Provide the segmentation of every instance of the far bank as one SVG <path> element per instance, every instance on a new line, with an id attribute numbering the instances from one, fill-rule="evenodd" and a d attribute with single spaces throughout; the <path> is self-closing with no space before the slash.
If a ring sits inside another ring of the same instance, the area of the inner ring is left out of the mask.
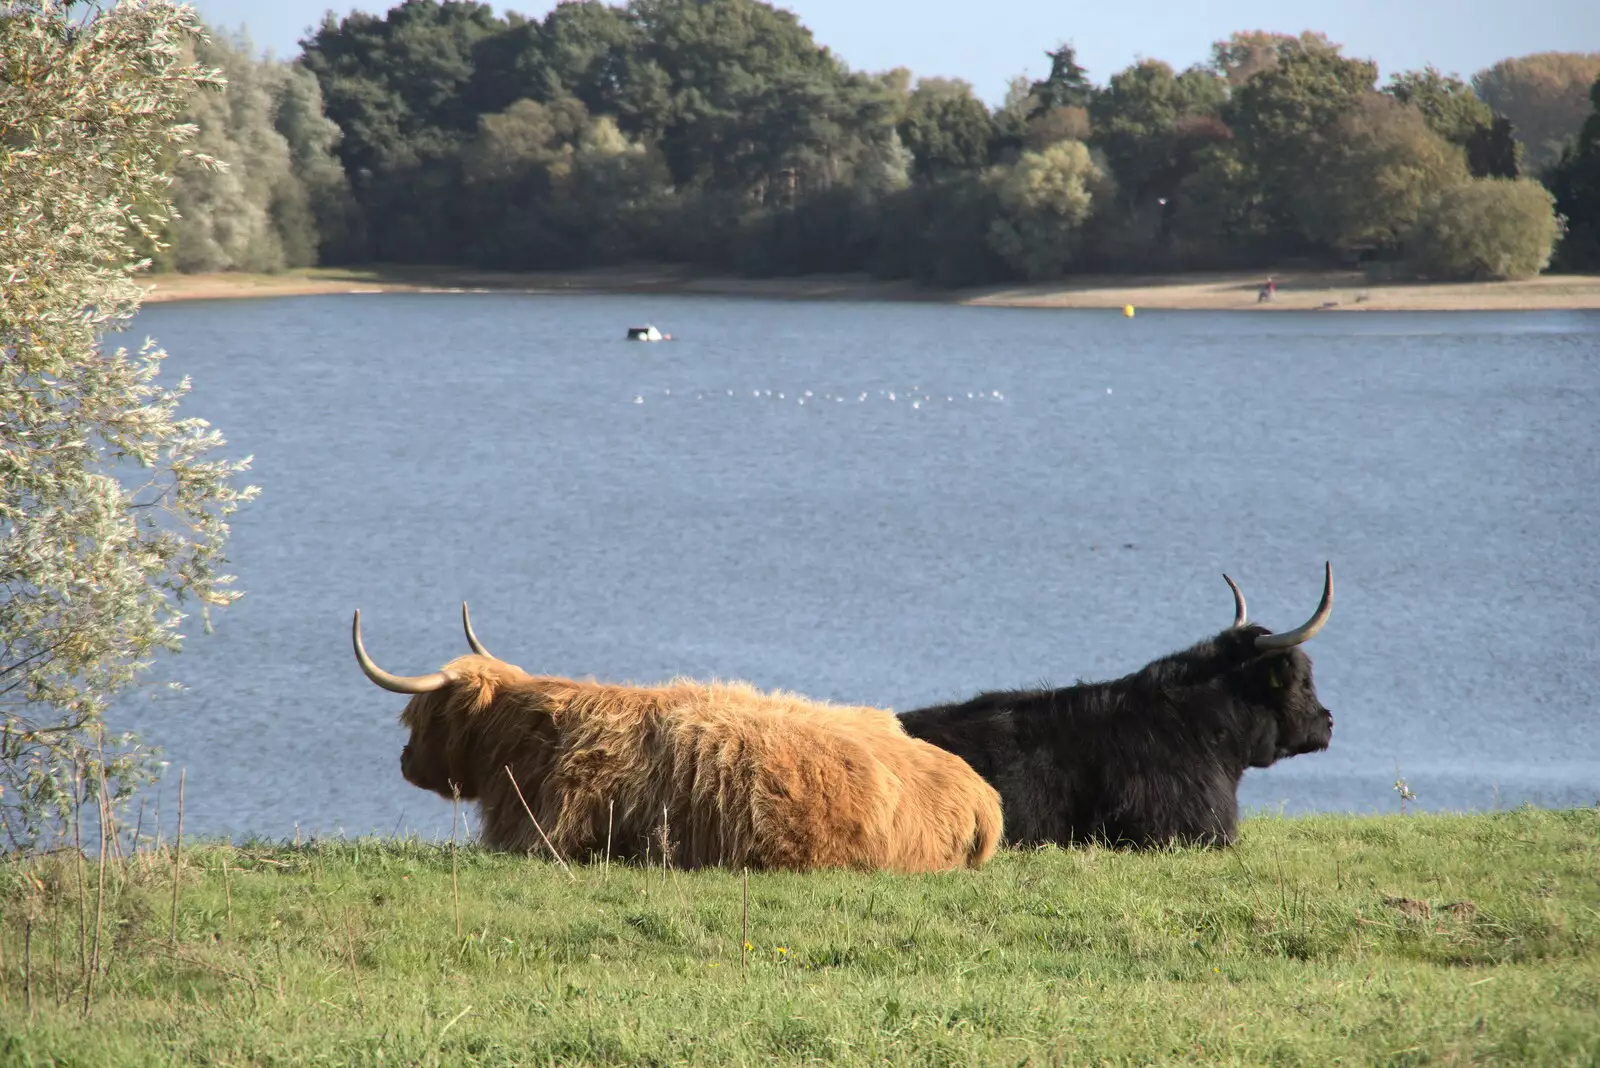
<path id="1" fill-rule="evenodd" d="M 1209 310 L 1310 311 L 1492 311 L 1600 309 L 1600 275 L 1546 275 L 1521 281 L 1475 282 L 1369 283 L 1361 271 L 1295 270 L 1269 273 L 1277 286 L 1274 300 L 1257 301 L 1268 272 L 1201 272 L 1167 275 L 1083 275 L 1048 283 L 955 290 L 925 290 L 908 281 L 880 281 L 865 275 L 817 275 L 756 279 L 704 274 L 673 266 L 644 266 L 559 272 L 498 272 L 456 268 L 386 267 L 309 269 L 275 274 L 161 274 L 147 277 L 147 301 L 244 298 L 337 293 L 482 291 L 536 294 L 608 293 L 717 295 L 789 300 L 919 301 L 1002 307 Z"/>

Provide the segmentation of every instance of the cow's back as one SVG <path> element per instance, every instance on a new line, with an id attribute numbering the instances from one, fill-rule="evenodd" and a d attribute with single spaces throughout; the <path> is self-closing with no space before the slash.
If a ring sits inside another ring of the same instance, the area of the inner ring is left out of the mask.
<path id="1" fill-rule="evenodd" d="M 598 714 L 594 701 L 562 725 L 562 754 L 546 800 L 568 848 L 580 855 L 593 848 L 609 817 L 618 854 L 639 854 L 665 821 L 675 864 L 688 868 L 719 864 L 798 870 L 832 867 L 921 871 L 976 866 L 991 857 L 999 835 L 999 802 L 992 789 L 960 759 L 908 736 L 893 713 L 882 709 L 832 705 L 785 694 L 764 694 L 742 683 L 677 683 L 638 692 L 648 696 Z"/>
<path id="2" fill-rule="evenodd" d="M 961 866 L 977 868 L 993 857 L 1003 834 L 1002 796 L 960 757 L 918 739 L 908 737 L 884 754 L 898 772 L 903 792 L 895 814 L 896 867 L 911 871 L 939 870 Z"/>
<path id="3" fill-rule="evenodd" d="M 1063 711 L 1063 723 L 1043 714 L 1017 714 L 1016 707 L 1024 701 L 1035 705 L 1047 692 L 998 692 L 979 695 L 969 701 L 914 710 L 899 716 L 908 734 L 964 759 L 998 794 L 1003 805 L 1006 841 L 1023 845 L 1080 840 L 1089 836 L 1106 762 L 1117 757 L 1107 751 L 1108 737 L 1099 726 Z"/>

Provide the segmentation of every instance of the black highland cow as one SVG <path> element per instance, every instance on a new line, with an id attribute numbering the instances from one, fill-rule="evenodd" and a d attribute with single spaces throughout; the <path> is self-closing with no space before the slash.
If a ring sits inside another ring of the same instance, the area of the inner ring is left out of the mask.
<path id="1" fill-rule="evenodd" d="M 1002 795 L 1006 837 L 1013 844 L 1089 842 L 1143 847 L 1173 842 L 1227 845 L 1236 838 L 1238 785 L 1247 767 L 1266 767 L 1280 759 L 1329 747 L 1333 717 L 1316 696 L 1310 658 L 1297 647 L 1319 632 L 1331 612 L 1333 589 L 1329 564 L 1321 603 L 1311 619 L 1295 630 L 1278 635 L 1247 621 L 1244 597 L 1230 578 L 1237 608 L 1233 625 L 1216 636 L 1116 680 L 1048 690 L 989 692 L 967 701 L 909 711 L 900 718 L 907 732 L 962 757 Z"/>

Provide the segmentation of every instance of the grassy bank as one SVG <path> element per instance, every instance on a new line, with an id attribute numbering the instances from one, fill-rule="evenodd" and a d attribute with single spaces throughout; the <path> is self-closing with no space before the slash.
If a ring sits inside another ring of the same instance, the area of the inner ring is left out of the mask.
<path id="1" fill-rule="evenodd" d="M 1206 272 L 1157 276 L 1077 276 L 1046 284 L 949 291 L 921 289 L 903 281 L 885 282 L 858 275 L 750 279 L 707 275 L 667 265 L 561 272 L 492 272 L 457 268 L 391 267 L 299 270 L 276 275 L 226 274 L 200 275 L 167 274 L 147 277 L 149 301 L 240 298 L 328 293 L 474 291 L 538 293 L 671 293 L 804 300 L 928 301 L 1006 307 L 1120 309 L 1129 304 L 1142 309 L 1245 310 L 1254 311 L 1511 310 L 1600 309 L 1600 276 L 1551 275 L 1510 282 L 1369 284 L 1360 272 L 1327 270 L 1277 272 L 1278 296 L 1266 305 L 1255 299 L 1266 272 Z"/>
<path id="2" fill-rule="evenodd" d="M 748 952 L 741 954 L 742 888 L 738 873 L 574 867 L 462 849 L 453 880 L 450 848 L 397 840 L 192 849 L 175 866 L 170 850 L 106 866 L 99 973 L 87 991 L 81 957 L 95 954 L 98 868 L 59 856 L 1 867 L 0 1062 L 114 1065 L 185 1062 L 347 1064 L 743 1063 L 1044 1064 L 1172 1062 L 1593 1064 L 1600 1060 L 1600 812 L 1592 811 L 1249 820 L 1237 849 L 1136 855 L 1100 850 L 1004 852 L 984 871 L 933 876 L 751 874 L 748 885 Z M 24 989 L 24 916 L 31 915 L 32 1023 Z M 175 871 L 179 890 L 175 943 L 168 941 Z"/>

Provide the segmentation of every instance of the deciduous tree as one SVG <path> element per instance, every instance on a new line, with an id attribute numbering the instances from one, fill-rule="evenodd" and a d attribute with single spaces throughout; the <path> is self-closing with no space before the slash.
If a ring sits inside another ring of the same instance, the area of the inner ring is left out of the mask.
<path id="1" fill-rule="evenodd" d="M 1322 142 L 1338 120 L 1372 89 L 1378 72 L 1373 62 L 1348 59 L 1327 48 L 1292 50 L 1274 66 L 1258 72 L 1235 91 L 1224 116 L 1234 133 L 1246 173 L 1261 184 L 1257 195 L 1267 228 L 1291 239 L 1306 236 L 1306 226 L 1295 214 L 1295 204 L 1303 203 L 1319 179 L 1314 170 Z"/>
<path id="2" fill-rule="evenodd" d="M 318 213 L 304 175 L 315 181 L 321 221 L 333 227 L 347 188 L 329 150 L 337 141 L 337 130 L 322 116 L 314 78 L 268 57 L 257 57 L 247 37 L 201 40 L 194 46 L 199 63 L 222 70 L 227 80 L 227 92 L 195 94 L 186 117 L 199 129 L 194 147 L 205 155 L 229 161 L 226 172 L 179 164 L 171 194 L 181 217 L 172 230 L 174 266 L 181 271 L 274 271 L 316 263 L 320 241 Z M 284 134 L 284 128 L 296 136 L 293 145 Z"/>
<path id="3" fill-rule="evenodd" d="M 971 84 L 958 79 L 922 78 L 908 95 L 904 115 L 897 127 L 901 141 L 913 156 L 915 173 L 925 177 L 937 177 L 959 171 L 979 168 L 986 164 L 994 128 L 987 108 L 974 96 Z"/>
<path id="4" fill-rule="evenodd" d="M 1256 30 L 1235 32 L 1227 40 L 1214 42 L 1211 51 L 1211 67 L 1232 86 L 1242 86 L 1258 73 L 1275 68 L 1281 60 L 1289 55 L 1313 51 L 1336 52 L 1340 49 L 1321 32 L 1306 31 L 1298 36 Z"/>
<path id="5" fill-rule="evenodd" d="M 1226 94 L 1225 84 L 1217 76 L 1199 68 L 1176 74 L 1168 64 L 1149 59 L 1114 74 L 1091 106 L 1092 143 L 1103 152 L 1123 194 L 1132 198 L 1170 196 L 1189 171 L 1195 146 L 1193 134 L 1202 128 L 1191 121 L 1180 128 L 1182 120 L 1216 116 Z"/>
<path id="6" fill-rule="evenodd" d="M 1407 242 L 1408 258 L 1425 277 L 1447 280 L 1500 280 L 1534 276 L 1548 265 L 1559 229 L 1550 193 L 1536 180 L 1483 178 L 1456 185 L 1432 196 L 1422 209 L 1418 222 Z"/>
<path id="7" fill-rule="evenodd" d="M 185 58 L 201 33 L 191 9 L 162 0 L 127 3 L 70 20 L 57 0 L 13 0 L 0 16 L 0 277 L 0 544 L 0 815 L 12 846 L 26 843 L 80 786 L 80 773 L 95 784 L 106 705 L 147 671 L 156 650 L 179 648 L 186 605 L 220 606 L 240 596 L 223 569 L 229 515 L 255 492 L 233 481 L 249 462 L 218 459 L 222 436 L 202 420 L 177 414 L 188 381 L 167 388 L 156 382 L 163 353 L 149 341 L 137 354 L 103 345 L 106 332 L 125 326 L 141 301 L 131 234 L 153 241 L 169 207 L 165 164 L 195 133 L 180 120 L 192 92 L 217 85 L 217 75 Z M 104 739 L 110 780 L 125 789 L 140 780 L 143 765 L 133 738 Z"/>
<path id="8" fill-rule="evenodd" d="M 1589 111 L 1588 89 L 1600 74 L 1600 53 L 1547 52 L 1506 59 L 1475 74 L 1472 80 L 1476 92 L 1493 110 L 1510 118 L 1514 132 L 1524 147 L 1524 156 L 1529 172 L 1535 174 L 1558 159 L 1566 143 L 1578 133 Z"/>
<path id="9" fill-rule="evenodd" d="M 1087 141 L 1091 135 L 1091 122 L 1089 112 L 1085 107 L 1065 105 L 1038 112 L 1028 120 L 1024 142 L 1030 150 L 1041 150 L 1059 141 Z"/>
<path id="10" fill-rule="evenodd" d="M 361 253 L 360 216 L 336 150 L 342 135 L 338 126 L 325 114 L 319 83 L 309 71 L 298 65 L 283 65 L 278 86 L 274 126 L 288 146 L 292 173 L 302 186 L 314 222 L 316 245 L 311 259 L 290 253 L 291 262 L 349 262 Z"/>
<path id="11" fill-rule="evenodd" d="M 1360 245 L 1398 246 L 1430 197 L 1469 180 L 1463 149 L 1436 134 L 1420 110 L 1384 94 L 1368 93 L 1336 121 L 1319 145 L 1315 162 L 1316 182 L 1307 185 L 1296 206 L 1312 237 L 1336 248 Z"/>
<path id="12" fill-rule="evenodd" d="M 837 79 L 845 73 L 838 62 L 791 13 L 754 0 L 631 0 L 627 16 L 636 33 L 636 43 L 616 69 L 618 114 L 625 131 L 657 142 L 679 186 L 704 182 L 730 189 L 742 180 L 739 167 L 727 165 L 745 149 L 736 139 L 749 130 L 743 116 L 756 97 L 777 80 L 791 76 Z"/>
<path id="13" fill-rule="evenodd" d="M 1403 72 L 1393 76 L 1382 92 L 1418 109 L 1436 133 L 1466 150 L 1473 176 L 1517 177 L 1520 151 L 1512 135 L 1511 123 L 1484 103 L 1464 81 L 1452 75 L 1444 75 L 1430 65 L 1420 71 Z"/>
<path id="14" fill-rule="evenodd" d="M 1592 110 L 1574 143 L 1567 148 L 1559 162 L 1547 172 L 1546 180 L 1555 198 L 1557 209 L 1566 219 L 1566 231 L 1558 250 L 1559 266 L 1571 270 L 1594 270 L 1600 267 L 1600 77 L 1590 89 Z"/>
<path id="15" fill-rule="evenodd" d="M 461 152 L 475 130 L 478 113 L 473 106 L 476 45 L 505 27 L 488 5 L 467 0 L 405 0 L 380 18 L 357 12 L 339 20 L 330 13 L 316 33 L 302 42 L 302 64 L 317 77 L 328 115 L 344 132 L 337 149 L 362 214 L 369 255 L 384 260 L 440 262 L 460 255 L 462 229 L 459 172 Z"/>
<path id="16" fill-rule="evenodd" d="M 1000 214 L 989 227 L 989 244 L 1020 276 L 1033 280 L 1058 277 L 1079 250 L 1083 228 L 1099 203 L 1109 199 L 1114 190 L 1109 178 L 1083 143 L 1065 141 L 1036 152 L 1024 152 L 1016 163 L 1004 169 L 998 178 L 997 191 Z"/>

